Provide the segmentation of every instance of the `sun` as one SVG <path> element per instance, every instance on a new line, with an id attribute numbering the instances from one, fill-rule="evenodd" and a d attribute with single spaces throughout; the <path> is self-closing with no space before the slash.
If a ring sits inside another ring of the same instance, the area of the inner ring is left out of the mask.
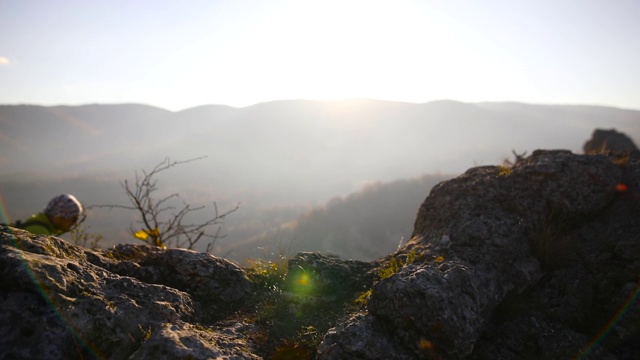
<path id="1" fill-rule="evenodd" d="M 428 1 L 345 1 L 325 0 L 293 2 L 272 18 L 265 30 L 268 35 L 264 42 L 268 47 L 264 58 L 273 75 L 268 83 L 274 93 L 286 98 L 299 94 L 307 98 L 332 100 L 355 98 L 371 98 L 393 100 L 422 101 L 464 94 L 466 86 L 468 93 L 487 92 L 489 87 L 498 81 L 490 75 L 505 71 L 503 61 L 496 61 L 491 45 L 451 18 L 430 6 Z"/>
<path id="2" fill-rule="evenodd" d="M 477 94 L 487 97 L 497 89 L 508 87 L 510 82 L 520 81 L 494 48 L 478 35 L 430 5 L 430 1 L 400 0 L 396 1 L 320 0 L 272 2 L 260 9 L 260 16 L 251 19 L 224 37 L 224 43 L 202 52 L 202 56 L 192 60 L 189 67 L 174 74 L 176 81 L 174 88 L 192 89 L 189 96 L 203 97 L 202 103 L 211 98 L 235 106 L 247 106 L 260 102 L 278 99 L 300 99 L 339 100 L 361 98 L 414 102 L 423 102 L 445 98 L 472 101 Z M 507 74 L 501 80 L 495 74 Z"/>
<path id="3" fill-rule="evenodd" d="M 392 2 L 382 1 L 324 0 L 320 1 L 292 1 L 278 7 L 270 8 L 270 12 L 242 32 L 231 37 L 225 50 L 210 57 L 216 66 L 211 67 L 212 80 L 234 85 L 225 87 L 225 94 L 249 98 L 268 93 L 275 99 L 305 98 L 327 100 L 359 98 L 400 99 L 415 91 L 416 87 L 438 89 L 445 79 L 440 75 L 447 64 L 442 58 L 442 45 L 448 41 L 447 32 L 441 30 L 442 20 L 439 14 L 419 2 L 401 0 Z M 429 95 L 427 90 L 421 90 L 421 94 Z"/>
<path id="4" fill-rule="evenodd" d="M 407 67 L 412 68 L 425 59 L 425 50 L 417 46 L 419 37 L 425 38 L 429 32 L 425 30 L 425 25 L 417 18 L 411 18 L 416 11 L 409 2 L 343 1 L 323 1 L 321 2 L 299 2 L 296 7 L 289 9 L 292 18 L 297 19 L 289 23 L 289 44 L 284 52 L 284 59 L 291 59 L 280 70 L 290 78 L 282 83 L 292 85 L 309 97 L 318 99 L 373 98 L 386 97 L 407 87 L 412 75 L 404 71 Z"/>

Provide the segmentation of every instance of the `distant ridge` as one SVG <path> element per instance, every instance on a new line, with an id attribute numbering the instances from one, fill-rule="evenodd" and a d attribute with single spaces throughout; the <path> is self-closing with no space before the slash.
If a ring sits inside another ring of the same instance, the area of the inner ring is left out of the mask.
<path id="1" fill-rule="evenodd" d="M 537 147 L 564 147 L 578 151 L 595 127 L 614 128 L 640 139 L 640 111 L 588 105 L 540 105 L 512 102 L 467 103 L 450 100 L 440 100 L 420 104 L 366 99 L 334 101 L 296 100 L 273 101 L 240 108 L 223 105 L 204 105 L 176 112 L 141 104 L 93 104 L 72 106 L 0 105 L 0 148 L 4 173 L 34 169 L 53 172 L 66 172 L 69 167 L 98 162 L 101 168 L 140 167 L 152 159 L 178 155 L 193 156 L 216 154 L 220 166 L 232 161 L 250 166 L 255 156 L 247 157 L 250 153 L 282 161 L 295 154 L 301 161 L 304 156 L 318 164 L 339 164 L 346 157 L 363 157 L 358 166 L 375 163 L 399 171 L 394 178 L 421 175 L 407 168 L 399 170 L 397 164 L 410 155 L 429 154 L 438 156 L 421 162 L 426 171 L 461 171 L 474 162 L 493 162 L 514 148 L 524 151 Z M 217 156 L 223 153 L 232 158 L 226 160 Z M 53 152 L 56 157 L 42 157 Z M 461 160 L 465 164 L 453 165 Z"/>
<path id="2" fill-rule="evenodd" d="M 424 106 L 425 105 L 465 105 L 495 108 L 500 107 L 572 107 L 613 109 L 633 111 L 640 111 L 640 109 L 629 108 L 616 106 L 593 104 L 569 103 L 530 103 L 518 101 L 494 101 L 466 102 L 449 99 L 441 99 L 422 102 L 411 102 L 388 100 L 381 100 L 369 98 L 347 98 L 349 99 L 331 100 L 297 99 L 286 99 L 267 101 L 244 106 L 234 106 L 222 104 L 204 104 L 173 111 L 159 106 L 137 103 L 91 103 L 71 105 L 65 104 L 46 105 L 26 103 L 0 104 L 0 107 L 34 107 L 51 108 L 62 107 L 67 108 L 112 107 L 130 107 L 151 108 L 173 113 L 182 113 L 192 111 L 201 111 L 207 109 L 221 109 L 226 108 L 239 110 L 258 106 L 258 107 L 271 104 L 292 104 L 296 103 L 317 104 L 342 104 L 346 103 L 359 104 L 400 104 Z"/>

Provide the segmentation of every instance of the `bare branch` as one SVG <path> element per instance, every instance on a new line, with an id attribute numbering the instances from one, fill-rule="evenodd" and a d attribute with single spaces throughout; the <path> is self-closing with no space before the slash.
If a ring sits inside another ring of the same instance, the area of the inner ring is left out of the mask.
<path id="1" fill-rule="evenodd" d="M 195 207 L 183 202 L 181 206 L 176 205 L 175 201 L 180 199 L 179 193 L 174 193 L 158 199 L 154 195 L 158 189 L 155 177 L 161 172 L 170 168 L 206 158 L 206 156 L 180 161 L 171 161 L 168 157 L 154 167 L 151 171 L 141 170 L 141 175 L 136 171 L 133 186 L 127 179 L 120 183 L 131 205 L 98 205 L 93 207 L 114 209 L 115 208 L 137 211 L 140 217 L 136 224 L 142 225 L 142 230 L 132 224 L 129 229 L 133 236 L 142 241 L 152 245 L 158 246 L 195 248 L 199 242 L 206 238 L 209 242 L 206 246 L 206 252 L 212 251 L 217 240 L 226 236 L 221 234 L 222 225 L 226 217 L 239 209 L 239 203 L 233 208 L 221 214 L 215 201 L 213 205 L 213 216 L 201 223 L 188 223 L 185 218 L 191 214 L 205 209 L 205 205 Z"/>

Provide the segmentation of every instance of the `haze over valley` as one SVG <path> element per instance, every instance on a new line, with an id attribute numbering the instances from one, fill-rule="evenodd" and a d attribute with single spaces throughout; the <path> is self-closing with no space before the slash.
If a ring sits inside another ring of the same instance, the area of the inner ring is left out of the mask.
<path id="1" fill-rule="evenodd" d="M 541 148 L 571 150 L 578 153 L 595 128 L 614 128 L 640 140 L 640 111 L 606 107 L 570 105 L 541 105 L 518 103 L 465 103 L 453 101 L 436 101 L 421 104 L 360 99 L 336 101 L 289 100 L 268 102 L 240 108 L 215 105 L 203 106 L 176 112 L 139 104 L 67 106 L 0 105 L 0 191 L 4 199 L 2 207 L 11 220 L 23 219 L 42 208 L 51 197 L 59 193 L 74 193 L 89 209 L 85 225 L 104 236 L 103 245 L 134 241 L 127 228 L 138 219 L 132 211 L 91 207 L 103 204 L 127 204 L 121 182 L 151 169 L 166 158 L 179 161 L 204 157 L 166 170 L 157 176 L 159 196 L 178 192 L 186 203 L 207 205 L 206 215 L 214 201 L 222 211 L 240 203 L 239 210 L 227 217 L 223 231 L 229 236 L 218 241 L 214 253 L 240 261 L 250 257 L 270 257 L 284 251 L 318 250 L 346 257 L 368 259 L 387 254 L 411 234 L 413 217 L 431 186 L 444 179 L 457 175 L 474 166 L 500 164 L 505 159 Z M 334 231 L 331 240 L 325 235 L 334 230 L 337 216 L 332 221 L 316 220 L 327 229 L 315 228 L 313 236 L 309 218 L 320 219 L 321 212 L 342 212 L 341 217 L 353 226 L 343 226 L 342 232 L 350 235 L 343 239 Z M 366 227 L 386 220 L 389 224 L 387 233 L 367 246 L 346 246 L 344 241 L 361 242 L 376 236 Z"/>

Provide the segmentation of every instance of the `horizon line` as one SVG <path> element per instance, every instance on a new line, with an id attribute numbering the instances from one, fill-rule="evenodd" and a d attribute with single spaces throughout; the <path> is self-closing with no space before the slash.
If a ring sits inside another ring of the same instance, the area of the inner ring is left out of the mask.
<path id="1" fill-rule="evenodd" d="M 214 106 L 227 107 L 235 109 L 243 109 L 265 104 L 287 102 L 301 102 L 334 103 L 364 101 L 404 104 L 419 105 L 448 102 L 473 105 L 486 104 L 513 104 L 541 106 L 564 106 L 612 108 L 622 110 L 640 111 L 640 106 L 636 108 L 616 105 L 609 105 L 589 103 L 578 103 L 560 102 L 554 103 L 534 102 L 530 102 L 518 100 L 497 100 L 475 101 L 468 101 L 449 99 L 437 99 L 421 102 L 381 99 L 361 97 L 351 97 L 353 98 L 332 99 L 291 98 L 269 100 L 253 103 L 243 106 L 237 106 L 219 103 L 211 103 L 191 106 L 177 110 L 173 110 L 168 107 L 161 106 L 143 102 L 92 102 L 71 104 L 67 103 L 44 104 L 40 103 L 22 102 L 0 103 L 0 106 L 32 106 L 52 108 L 57 107 L 74 107 L 97 106 L 145 106 L 176 113 L 203 107 Z"/>

